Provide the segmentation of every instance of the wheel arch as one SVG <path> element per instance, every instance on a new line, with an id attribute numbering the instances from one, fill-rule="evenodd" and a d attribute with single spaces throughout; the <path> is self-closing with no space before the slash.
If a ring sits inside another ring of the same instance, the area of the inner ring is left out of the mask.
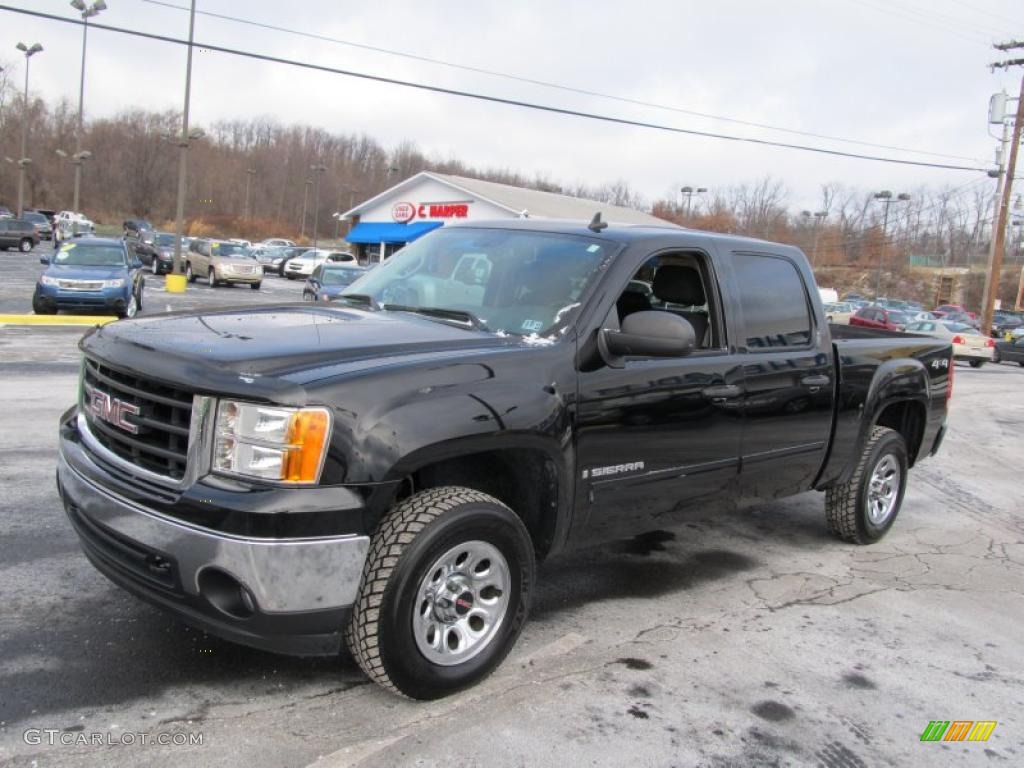
<path id="1" fill-rule="evenodd" d="M 487 493 L 504 503 L 520 517 L 530 534 L 537 558 L 541 559 L 561 548 L 569 529 L 568 510 L 572 510 L 572 486 L 565 457 L 540 435 L 503 435 L 500 442 L 470 438 L 421 448 L 394 466 L 388 474 L 388 496 L 378 501 L 370 530 L 374 529 L 388 509 L 404 498 L 425 489 L 446 486 L 460 486 Z"/>

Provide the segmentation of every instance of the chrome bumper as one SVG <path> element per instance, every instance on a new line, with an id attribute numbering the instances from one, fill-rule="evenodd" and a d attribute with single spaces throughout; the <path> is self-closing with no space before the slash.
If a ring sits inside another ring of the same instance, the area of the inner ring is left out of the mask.
<path id="1" fill-rule="evenodd" d="M 113 544 L 108 547 L 107 557 L 117 558 L 119 542 L 127 552 L 136 543 L 138 552 L 151 552 L 171 562 L 174 572 L 173 589 L 179 589 L 185 598 L 203 598 L 199 577 L 207 569 L 216 569 L 230 575 L 249 590 L 260 615 L 330 610 L 349 606 L 354 602 L 369 544 L 369 537 L 357 535 L 302 539 L 261 539 L 230 535 L 198 527 L 167 517 L 118 495 L 94 483 L 73 469 L 61 453 L 57 471 L 61 494 L 69 511 L 84 518 L 85 526 L 75 525 L 84 546 L 99 547 L 96 541 L 87 541 L 83 528 L 109 534 Z M 159 588 L 147 583 L 142 573 L 137 580 L 139 589 Z M 227 615 L 216 618 L 231 620 Z"/>

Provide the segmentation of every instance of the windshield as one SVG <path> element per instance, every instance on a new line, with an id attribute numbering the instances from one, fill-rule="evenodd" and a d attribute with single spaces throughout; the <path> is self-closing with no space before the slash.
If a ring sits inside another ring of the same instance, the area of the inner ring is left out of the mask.
<path id="1" fill-rule="evenodd" d="M 944 323 L 945 327 L 950 331 L 956 333 L 973 332 L 974 329 L 969 325 L 962 323 Z"/>
<path id="2" fill-rule="evenodd" d="M 461 228 L 439 229 L 404 248 L 349 287 L 342 295 L 358 294 L 370 297 L 374 303 L 388 309 L 389 305 L 406 309 L 439 309 L 470 313 L 490 331 L 528 336 L 543 335 L 565 326 L 578 308 L 583 294 L 599 274 L 602 267 L 618 246 L 603 240 L 551 233 Z"/>
<path id="3" fill-rule="evenodd" d="M 904 324 L 908 322 L 908 318 L 906 314 L 902 312 L 893 310 L 888 310 L 888 318 L 890 322 L 898 324 Z"/>
<path id="4" fill-rule="evenodd" d="M 48 223 L 48 219 L 42 214 L 29 212 L 25 212 L 23 215 L 23 219 L 33 222 Z"/>
<path id="5" fill-rule="evenodd" d="M 211 251 L 212 255 L 220 257 L 243 258 L 253 258 L 248 248 L 239 244 L 228 242 L 216 242 L 211 244 Z"/>
<path id="6" fill-rule="evenodd" d="M 344 286 L 350 284 L 364 273 L 362 269 L 325 269 L 320 278 L 321 283 L 325 285 L 337 285 Z"/>
<path id="7" fill-rule="evenodd" d="M 124 249 L 117 245 L 70 243 L 63 246 L 53 259 L 55 264 L 65 266 L 124 266 L 126 262 Z"/>
<path id="8" fill-rule="evenodd" d="M 168 247 L 173 246 L 175 237 L 173 234 L 167 233 L 158 233 L 155 237 L 155 243 L 160 246 Z M 182 243 L 184 246 L 184 238 Z"/>

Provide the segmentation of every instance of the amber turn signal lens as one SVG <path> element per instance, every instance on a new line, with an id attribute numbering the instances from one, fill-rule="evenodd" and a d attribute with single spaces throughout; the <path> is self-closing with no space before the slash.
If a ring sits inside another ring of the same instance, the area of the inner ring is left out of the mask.
<path id="1" fill-rule="evenodd" d="M 330 422 L 328 412 L 324 409 L 304 409 L 292 415 L 287 438 L 288 447 L 283 479 L 287 482 L 312 483 L 317 482 L 327 447 Z"/>

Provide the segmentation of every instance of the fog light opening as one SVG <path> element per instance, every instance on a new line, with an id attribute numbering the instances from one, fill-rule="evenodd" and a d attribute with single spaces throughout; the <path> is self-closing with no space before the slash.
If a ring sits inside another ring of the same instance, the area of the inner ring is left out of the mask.
<path id="1" fill-rule="evenodd" d="M 215 568 L 206 568 L 199 575 L 197 581 L 200 593 L 214 608 L 234 618 L 244 619 L 249 618 L 255 614 L 257 609 L 256 602 L 247 588 L 235 578 L 227 573 Z"/>

